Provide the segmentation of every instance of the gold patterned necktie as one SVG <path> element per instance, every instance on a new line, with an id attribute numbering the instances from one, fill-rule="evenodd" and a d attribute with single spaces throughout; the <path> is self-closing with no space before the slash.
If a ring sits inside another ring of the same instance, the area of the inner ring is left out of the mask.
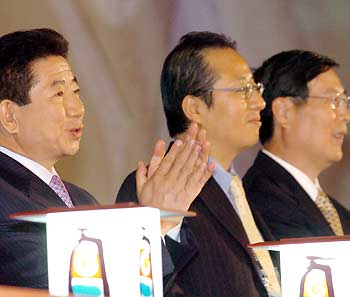
<path id="1" fill-rule="evenodd" d="M 339 236 L 344 235 L 344 234 L 339 216 L 334 206 L 327 195 L 327 194 L 320 190 L 319 190 L 315 203 L 322 213 L 325 218 L 329 224 L 335 235 Z"/>
<path id="2" fill-rule="evenodd" d="M 246 197 L 241 181 L 237 175 L 234 175 L 230 187 L 230 191 L 234 199 L 236 206 L 238 210 L 241 221 L 245 230 L 250 243 L 262 242 L 264 241 L 257 227 L 252 214 L 248 203 Z M 277 297 L 281 297 L 281 288 L 279 280 L 275 269 L 269 253 L 267 250 L 258 249 L 254 249 L 253 252 L 258 263 L 260 267 L 263 280 L 266 288 L 270 296 Z"/>

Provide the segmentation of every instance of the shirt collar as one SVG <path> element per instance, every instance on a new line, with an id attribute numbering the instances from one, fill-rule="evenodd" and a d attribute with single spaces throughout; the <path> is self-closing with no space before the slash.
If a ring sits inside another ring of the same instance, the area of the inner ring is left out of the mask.
<path id="1" fill-rule="evenodd" d="M 230 191 L 229 193 L 230 186 L 233 176 L 233 175 L 222 167 L 220 163 L 219 163 L 214 159 L 210 157 L 209 158 L 209 162 L 215 164 L 215 168 L 213 173 L 213 177 L 227 196 L 230 196 Z"/>
<path id="2" fill-rule="evenodd" d="M 55 169 L 53 167 L 51 171 L 50 171 L 44 167 L 40 164 L 24 156 L 14 152 L 2 146 L 0 146 L 0 151 L 15 160 L 21 164 L 37 176 L 47 184 L 49 185 L 50 182 L 53 175 L 58 175 Z"/>
<path id="3" fill-rule="evenodd" d="M 313 201 L 315 201 L 317 197 L 319 189 L 320 190 L 322 190 L 319 183 L 318 178 L 314 181 L 311 180 L 307 175 L 297 168 L 286 161 L 277 156 L 270 152 L 265 149 L 262 149 L 262 152 L 278 163 L 281 166 L 290 173 L 299 184 Z"/>

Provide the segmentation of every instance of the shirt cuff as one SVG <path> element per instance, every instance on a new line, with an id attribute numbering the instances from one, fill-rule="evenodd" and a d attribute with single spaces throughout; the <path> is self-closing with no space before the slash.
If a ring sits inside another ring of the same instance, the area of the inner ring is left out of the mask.
<path id="1" fill-rule="evenodd" d="M 180 235 L 181 226 L 183 221 L 183 218 L 178 224 L 167 232 L 167 236 L 168 236 L 175 241 L 179 243 L 181 242 Z M 164 241 L 164 238 L 163 239 Z"/>

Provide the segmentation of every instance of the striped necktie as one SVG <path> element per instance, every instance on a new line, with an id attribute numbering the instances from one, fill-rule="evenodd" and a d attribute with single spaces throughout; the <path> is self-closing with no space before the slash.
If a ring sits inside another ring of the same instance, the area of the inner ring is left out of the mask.
<path id="1" fill-rule="evenodd" d="M 246 197 L 241 181 L 236 174 L 231 181 L 230 190 L 236 204 L 242 224 L 245 230 L 250 243 L 255 243 L 264 241 L 257 227 L 252 214 L 248 203 Z M 264 284 L 270 296 L 277 297 L 281 297 L 281 288 L 279 280 L 271 258 L 269 252 L 266 250 L 258 249 L 254 249 L 253 252 L 258 263 Z"/>

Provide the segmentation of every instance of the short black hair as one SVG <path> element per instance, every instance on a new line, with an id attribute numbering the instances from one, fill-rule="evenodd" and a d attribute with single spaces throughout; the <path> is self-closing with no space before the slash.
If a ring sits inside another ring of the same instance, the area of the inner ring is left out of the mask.
<path id="1" fill-rule="evenodd" d="M 263 97 L 266 103 L 266 107 L 261 113 L 261 120 L 262 124 L 259 133 L 260 142 L 263 144 L 272 137 L 274 124 L 273 122 L 272 105 L 273 100 L 278 97 L 296 97 L 305 101 L 309 95 L 307 83 L 312 80 L 320 74 L 338 65 L 335 61 L 325 56 L 310 51 L 298 50 L 291 50 L 278 53 L 264 61 L 262 65 L 254 71 L 253 75 L 255 82 L 259 82 L 263 83 L 264 87 Z"/>
<path id="2" fill-rule="evenodd" d="M 185 115 L 182 109 L 182 101 L 186 95 L 191 95 L 199 97 L 210 107 L 212 103 L 212 96 L 208 91 L 215 82 L 217 78 L 206 61 L 203 51 L 210 49 L 229 48 L 236 49 L 236 43 L 229 38 L 222 34 L 204 31 L 202 32 L 191 32 L 181 37 L 176 47 L 172 50 L 166 58 L 163 67 L 161 77 L 161 88 L 163 108 L 166 116 L 169 133 L 172 137 L 185 131 L 190 124 L 189 120 Z"/>
<path id="3" fill-rule="evenodd" d="M 33 74 L 31 70 L 31 66 L 34 61 L 38 59 L 50 56 L 58 56 L 67 57 L 68 49 L 68 42 L 61 34 L 51 29 L 43 28 L 24 31 L 18 31 L 4 35 L 0 39 L 0 102 L 4 99 L 8 99 L 20 105 L 24 105 L 30 103 L 29 92 L 33 84 Z"/>

